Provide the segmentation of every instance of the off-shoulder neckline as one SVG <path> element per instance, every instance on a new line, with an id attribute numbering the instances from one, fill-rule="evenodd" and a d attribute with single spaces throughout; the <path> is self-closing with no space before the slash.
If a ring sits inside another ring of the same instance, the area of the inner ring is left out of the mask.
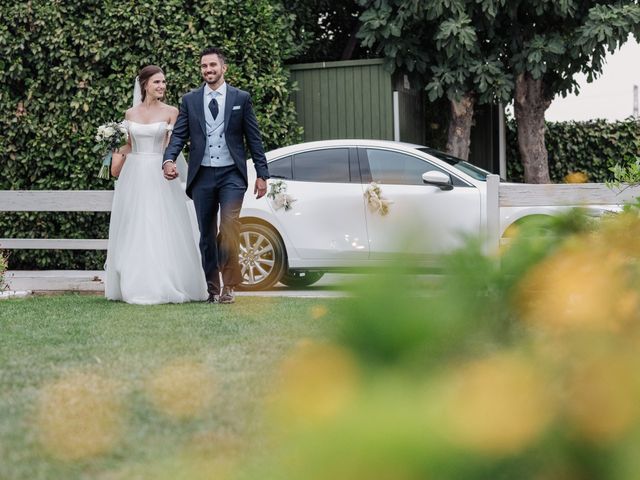
<path id="1" fill-rule="evenodd" d="M 130 123 L 134 123 L 140 125 L 153 125 L 163 123 L 170 125 L 170 123 L 166 121 L 162 121 L 146 123 L 142 123 L 130 120 L 125 120 Z"/>

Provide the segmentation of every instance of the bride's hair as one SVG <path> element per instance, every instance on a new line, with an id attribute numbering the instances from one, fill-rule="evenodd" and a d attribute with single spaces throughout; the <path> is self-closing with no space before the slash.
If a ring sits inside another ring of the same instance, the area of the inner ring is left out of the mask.
<path id="1" fill-rule="evenodd" d="M 146 96 L 146 87 L 149 80 L 154 74 L 160 73 L 164 74 L 163 70 L 159 67 L 155 65 L 147 65 L 140 70 L 138 76 L 138 81 L 140 85 L 141 93 L 141 101 L 144 101 Z"/>

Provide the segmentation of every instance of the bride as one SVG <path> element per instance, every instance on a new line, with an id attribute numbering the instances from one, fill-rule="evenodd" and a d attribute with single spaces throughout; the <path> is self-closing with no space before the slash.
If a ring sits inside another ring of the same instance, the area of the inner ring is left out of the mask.
<path id="1" fill-rule="evenodd" d="M 134 106 L 125 113 L 125 123 L 129 133 L 129 143 L 114 154 L 111 171 L 118 179 L 115 188 L 110 222 L 106 269 L 105 295 L 107 299 L 139 304 L 179 303 L 207 299 L 206 283 L 191 221 L 193 205 L 189 203 L 181 183 L 167 180 L 163 177 L 162 156 L 178 114 L 177 109 L 162 102 L 167 87 L 163 71 L 158 66 L 150 65 L 141 69 L 137 80 L 141 98 L 139 104 L 134 96 Z"/>

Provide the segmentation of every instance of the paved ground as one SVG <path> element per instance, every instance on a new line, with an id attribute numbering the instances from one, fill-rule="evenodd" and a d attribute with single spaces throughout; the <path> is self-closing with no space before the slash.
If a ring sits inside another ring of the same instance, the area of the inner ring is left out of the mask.
<path id="1" fill-rule="evenodd" d="M 6 277 L 10 290 L 18 292 L 52 293 L 62 291 L 72 291 L 99 294 L 104 291 L 104 271 L 8 271 Z M 343 285 L 358 279 L 362 275 L 354 274 L 327 274 L 314 285 L 301 289 L 290 288 L 280 284 L 267 291 L 257 292 L 237 292 L 241 296 L 258 296 L 275 297 L 280 296 L 318 298 L 335 297 L 341 297 L 345 295 Z M 431 275 L 420 275 L 421 281 L 428 281 L 437 277 Z M 5 293 L 5 297 L 13 294 Z"/>
<path id="2" fill-rule="evenodd" d="M 24 292 L 29 291 L 39 293 L 51 293 L 59 291 L 73 291 L 87 293 L 100 293 L 104 291 L 104 272 L 100 271 L 8 271 L 6 277 L 10 290 L 14 292 Z M 294 289 L 280 284 L 268 291 L 256 292 L 237 292 L 241 296 L 278 296 L 301 297 L 340 297 L 345 295 L 340 286 L 345 282 L 353 280 L 357 275 L 347 275 L 327 274 L 315 285 L 302 289 Z M 14 293 L 6 292 L 3 297 L 14 296 Z"/>

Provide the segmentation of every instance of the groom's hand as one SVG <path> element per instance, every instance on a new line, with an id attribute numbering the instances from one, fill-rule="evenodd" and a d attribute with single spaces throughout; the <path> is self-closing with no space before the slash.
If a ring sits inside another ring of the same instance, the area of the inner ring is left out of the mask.
<path id="1" fill-rule="evenodd" d="M 171 161 L 168 161 L 163 164 L 163 172 L 165 179 L 170 180 L 172 180 L 178 177 L 178 173 L 177 168 L 175 162 Z"/>
<path id="2" fill-rule="evenodd" d="M 256 194 L 256 199 L 258 199 L 262 197 L 266 194 L 267 190 L 267 181 L 261 178 L 257 178 L 255 184 L 254 190 L 254 194 Z"/>

